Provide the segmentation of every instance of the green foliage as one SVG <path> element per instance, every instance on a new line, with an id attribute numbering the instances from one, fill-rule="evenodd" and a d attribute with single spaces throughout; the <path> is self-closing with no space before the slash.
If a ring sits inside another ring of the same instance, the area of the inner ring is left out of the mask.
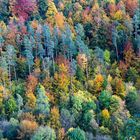
<path id="1" fill-rule="evenodd" d="M 140 140 L 139 132 L 140 96 L 139 92 L 140 86 L 140 18 L 139 0 L 48 0 L 0 0 L 0 139 L 14 140 L 18 139 L 33 140 L 87 140 L 100 139 L 109 140 L 120 140 L 131 139 Z"/>
<path id="2" fill-rule="evenodd" d="M 136 100 L 138 96 L 136 92 L 137 91 L 131 91 L 127 94 L 126 99 L 126 105 L 131 114 L 137 113 L 135 109 L 136 109 Z"/>
<path id="3" fill-rule="evenodd" d="M 79 128 L 72 128 L 68 131 L 67 135 L 68 139 L 71 140 L 78 140 L 76 139 L 82 140 L 86 140 L 85 132 Z"/>
<path id="4" fill-rule="evenodd" d="M 56 136 L 55 131 L 51 128 L 47 126 L 46 127 L 40 126 L 36 131 L 32 137 L 31 140 L 56 140 Z"/>
<path id="5" fill-rule="evenodd" d="M 37 98 L 35 110 L 36 113 L 39 114 L 48 115 L 49 111 L 50 111 L 50 107 L 48 98 L 46 94 L 46 92 L 44 88 L 41 84 L 39 84 L 36 90 Z"/>
<path id="6" fill-rule="evenodd" d="M 99 101 L 102 109 L 103 108 L 109 108 L 110 105 L 111 95 L 108 91 L 102 91 L 99 96 Z"/>
<path id="7" fill-rule="evenodd" d="M 114 113 L 112 112 L 114 112 L 119 108 L 120 104 L 121 103 L 119 103 L 121 99 L 117 96 L 113 95 L 110 100 L 110 107 L 109 105 L 110 112 Z"/>
<path id="8" fill-rule="evenodd" d="M 16 112 L 17 108 L 17 105 L 15 100 L 14 97 L 10 97 L 9 99 L 5 100 L 4 106 L 5 108 L 5 113 L 6 113 L 8 117 L 12 115 L 12 114 Z"/>

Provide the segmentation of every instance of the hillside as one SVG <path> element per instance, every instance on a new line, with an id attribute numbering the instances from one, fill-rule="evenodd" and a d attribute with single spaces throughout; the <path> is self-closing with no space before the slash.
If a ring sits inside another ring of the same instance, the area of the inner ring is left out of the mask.
<path id="1" fill-rule="evenodd" d="M 140 140 L 140 0 L 0 0 L 0 140 Z"/>

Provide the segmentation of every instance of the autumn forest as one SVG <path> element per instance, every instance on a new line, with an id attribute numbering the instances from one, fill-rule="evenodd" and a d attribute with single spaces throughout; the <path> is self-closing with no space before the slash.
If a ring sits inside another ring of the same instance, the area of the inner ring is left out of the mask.
<path id="1" fill-rule="evenodd" d="M 0 140 L 140 140 L 140 0 L 0 0 Z"/>

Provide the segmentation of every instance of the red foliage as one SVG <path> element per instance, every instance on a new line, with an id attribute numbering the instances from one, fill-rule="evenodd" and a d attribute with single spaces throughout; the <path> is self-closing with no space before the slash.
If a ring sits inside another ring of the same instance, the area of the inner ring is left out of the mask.
<path id="1" fill-rule="evenodd" d="M 119 69 L 121 72 L 122 77 L 124 78 L 127 71 L 128 67 L 125 63 L 124 61 L 120 61 L 119 65 Z"/>
<path id="2" fill-rule="evenodd" d="M 37 5 L 36 4 L 36 0 L 16 0 L 15 2 L 11 1 L 11 6 L 13 14 L 20 18 L 22 17 L 25 21 L 29 16 L 29 14 L 30 14 L 36 9 Z"/>
<path id="3" fill-rule="evenodd" d="M 108 8 L 110 12 L 110 14 L 112 17 L 115 13 L 117 9 L 115 4 L 109 4 Z"/>
<path id="4" fill-rule="evenodd" d="M 129 41 L 128 41 L 125 46 L 124 52 L 124 56 L 125 62 L 129 68 L 130 64 L 131 66 L 132 61 L 135 57 L 135 55 L 132 45 L 133 44 Z"/>
<path id="5" fill-rule="evenodd" d="M 130 15 L 131 16 L 133 16 L 135 12 L 135 11 L 138 7 L 138 0 L 125 0 L 126 9 L 127 11 Z"/>
<path id="6" fill-rule="evenodd" d="M 56 59 L 57 64 L 59 65 L 63 64 L 68 67 L 69 67 L 69 62 L 63 55 L 59 55 Z"/>

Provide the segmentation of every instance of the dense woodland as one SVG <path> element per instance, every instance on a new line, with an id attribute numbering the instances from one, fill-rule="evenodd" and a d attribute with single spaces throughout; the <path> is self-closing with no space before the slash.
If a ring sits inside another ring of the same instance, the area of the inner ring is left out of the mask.
<path id="1" fill-rule="evenodd" d="M 0 140 L 140 140 L 140 0 L 45 0 L 0 0 Z"/>

